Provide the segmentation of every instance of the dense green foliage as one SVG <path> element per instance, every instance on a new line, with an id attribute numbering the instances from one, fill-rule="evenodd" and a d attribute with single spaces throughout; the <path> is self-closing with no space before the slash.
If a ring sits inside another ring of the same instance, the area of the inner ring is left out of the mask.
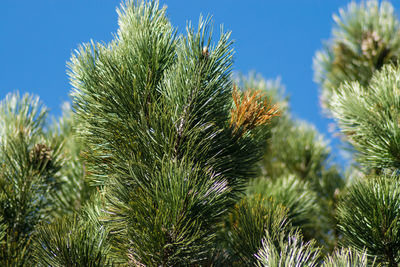
<path id="1" fill-rule="evenodd" d="M 390 3 L 373 1 L 351 4 L 337 16 L 332 39 L 315 57 L 316 78 L 321 87 L 322 105 L 336 121 L 344 141 L 353 153 L 355 161 L 344 174 L 334 163 L 328 141 L 312 126 L 291 116 L 289 101 L 279 80 L 269 81 L 253 73 L 249 75 L 233 74 L 233 48 L 229 33 L 222 30 L 217 41 L 213 39 L 210 19 L 200 18 L 197 28 L 189 23 L 184 34 L 179 35 L 166 17 L 166 8 L 160 8 L 158 2 L 126 1 L 118 8 L 119 29 L 113 41 L 107 44 L 93 42 L 81 45 L 71 57 L 68 72 L 72 87 L 72 105 L 64 104 L 62 117 L 52 122 L 47 118 L 48 111 L 35 96 L 12 93 L 0 102 L 0 266 L 272 266 L 398 266 L 400 262 L 399 116 L 400 112 L 398 55 L 400 51 L 399 22 Z"/>
<path id="2" fill-rule="evenodd" d="M 338 122 L 338 124 L 346 138 L 357 151 L 357 159 L 366 169 L 380 169 L 385 168 L 396 170 L 400 169 L 400 127 L 399 123 L 400 119 L 400 92 L 400 82 L 398 78 L 400 74 L 399 68 L 392 65 L 388 64 L 374 74 L 369 83 L 366 87 L 361 86 L 358 82 L 348 83 L 344 83 L 332 97 L 332 106 L 334 109 L 333 113 Z"/>
<path id="3" fill-rule="evenodd" d="M 396 266 L 400 265 L 398 232 L 400 228 L 398 214 L 399 187 L 398 182 L 399 167 L 398 157 L 399 91 L 398 75 L 399 71 L 397 66 L 399 54 L 399 21 L 390 3 L 386 2 L 369 1 L 361 4 L 351 3 L 346 10 L 340 10 L 341 18 L 336 17 L 337 25 L 333 33 L 333 38 L 324 51 L 317 53 L 315 60 L 317 79 L 321 86 L 323 102 L 330 114 L 337 122 L 344 140 L 354 153 L 354 159 L 359 164 L 352 168 L 358 170 L 351 175 L 352 180 L 340 198 L 337 207 L 337 218 L 342 244 L 360 252 L 366 249 L 364 253 L 370 257 L 374 256 L 377 262 L 385 266 Z M 366 262 L 368 258 L 356 256 L 354 260 Z"/>
<path id="4" fill-rule="evenodd" d="M 58 173 L 63 163 L 61 155 L 62 143 L 59 137 L 45 131 L 44 128 L 47 112 L 46 108 L 42 106 L 38 99 L 27 95 L 21 97 L 17 94 L 9 94 L 0 104 L 0 191 L 0 222 L 4 227 L 4 236 L 0 246 L 0 264 L 4 266 L 26 264 L 31 261 L 31 249 L 32 235 L 39 223 L 50 219 L 54 216 L 53 212 L 57 209 L 56 192 L 59 188 L 61 179 Z"/>
<path id="5" fill-rule="evenodd" d="M 265 266 L 272 267 L 285 266 L 289 267 L 300 266 L 306 266 L 308 267 L 317 266 L 318 263 L 319 249 L 314 246 L 314 241 L 304 243 L 301 236 L 298 232 L 291 233 L 288 235 L 281 234 L 277 237 L 273 237 L 266 231 L 266 236 L 263 242 L 263 246 L 256 255 L 258 262 L 257 266 Z M 278 245 L 274 244 L 278 241 Z"/>
<path id="6" fill-rule="evenodd" d="M 397 177 L 379 176 L 381 177 L 373 177 L 359 182 L 355 182 L 348 190 L 347 194 L 343 201 L 339 206 L 338 211 L 338 215 L 340 223 L 339 227 L 344 236 L 344 243 L 360 250 L 365 248 L 368 249 L 368 254 L 375 256 L 380 260 L 389 264 L 389 266 L 396 266 L 400 259 L 400 186 Z"/>
<path id="7" fill-rule="evenodd" d="M 336 24 L 332 32 L 333 34 L 332 39 L 325 45 L 324 49 L 317 53 L 314 60 L 316 81 L 321 84 L 321 95 L 322 105 L 329 110 L 335 110 L 330 106 L 332 94 L 337 91 L 341 83 L 348 81 L 356 81 L 364 86 L 368 84 L 370 79 L 375 71 L 381 69 L 383 65 L 392 62 L 397 62 L 400 54 L 400 37 L 398 33 L 400 30 L 400 23 L 391 4 L 385 1 L 380 2 L 375 1 L 368 1 L 358 4 L 354 2 L 348 5 L 347 9 L 341 9 L 338 15 L 334 15 L 334 20 Z"/>

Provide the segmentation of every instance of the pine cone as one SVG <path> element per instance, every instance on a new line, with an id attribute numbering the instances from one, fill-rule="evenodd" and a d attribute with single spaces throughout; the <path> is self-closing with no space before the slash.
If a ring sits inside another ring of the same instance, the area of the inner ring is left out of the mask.
<path id="1" fill-rule="evenodd" d="M 44 144 L 36 144 L 32 149 L 29 154 L 29 160 L 34 169 L 38 170 L 47 169 L 51 166 L 52 158 L 53 160 L 52 153 L 52 149 L 47 146 Z"/>
<path id="2" fill-rule="evenodd" d="M 385 44 L 381 37 L 374 31 L 372 32 L 367 32 L 363 34 L 361 45 L 361 49 L 364 56 L 370 59 L 371 59 L 377 56 L 380 51 L 384 49 L 386 45 Z"/>

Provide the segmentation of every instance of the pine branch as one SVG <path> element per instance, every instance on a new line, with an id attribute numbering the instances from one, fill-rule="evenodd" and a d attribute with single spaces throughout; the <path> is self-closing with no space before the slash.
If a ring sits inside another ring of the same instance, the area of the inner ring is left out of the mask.
<path id="1" fill-rule="evenodd" d="M 1 246 L 0 261 L 1 265 L 23 265 L 31 260 L 31 236 L 34 232 L 36 225 L 46 220 L 51 220 L 51 214 L 56 211 L 57 202 L 54 198 L 54 194 L 60 184 L 59 171 L 63 163 L 61 140 L 55 136 L 48 135 L 44 130 L 47 109 L 41 105 L 38 98 L 27 95 L 20 97 L 18 93 L 8 95 L 0 104 L 0 211 L 1 218 L 0 223 L 6 227 L 5 234 L 0 242 Z"/>
<path id="2" fill-rule="evenodd" d="M 243 135 L 236 135 L 229 125 L 229 116 L 232 105 L 232 84 L 230 72 L 232 65 L 232 51 L 228 33 L 221 32 L 219 41 L 213 45 L 210 19 L 200 20 L 197 30 L 188 25 L 186 36 L 175 40 L 175 32 L 165 17 L 165 9 L 158 10 L 158 2 L 150 3 L 142 2 L 135 5 L 128 1 L 120 10 L 118 37 L 108 46 L 98 44 L 84 45 L 73 57 L 70 64 L 74 103 L 79 125 L 79 133 L 87 147 L 88 169 L 94 182 L 101 186 L 107 201 L 106 207 L 108 214 L 103 220 L 112 228 L 113 244 L 126 264 L 136 264 L 169 266 L 176 265 L 201 264 L 213 248 L 216 228 L 218 224 L 243 191 L 246 181 L 256 173 L 256 162 L 260 160 L 268 126 L 264 123 L 251 128 Z"/>
<path id="3" fill-rule="evenodd" d="M 287 176 L 272 181 L 263 177 L 253 180 L 250 184 L 247 190 L 248 195 L 254 195 L 259 194 L 266 198 L 271 198 L 275 201 L 283 206 L 287 209 L 287 216 L 294 227 L 299 227 L 308 240 L 315 238 L 321 239 L 321 224 L 325 222 L 321 222 L 321 208 L 319 205 L 317 195 L 311 188 L 310 184 L 299 179 L 294 176 Z"/>
<path id="4" fill-rule="evenodd" d="M 400 54 L 400 39 L 398 33 L 400 29 L 400 23 L 391 4 L 385 1 L 380 2 L 372 0 L 358 4 L 354 3 L 350 3 L 347 8 L 339 10 L 339 15 L 335 15 L 334 18 L 336 24 L 332 32 L 333 37 L 325 46 L 322 50 L 317 53 L 314 59 L 315 79 L 321 86 L 321 98 L 323 106 L 330 116 L 332 95 L 338 91 L 340 85 L 344 82 L 358 81 L 363 86 L 368 85 L 370 79 L 375 71 L 381 69 L 384 64 L 391 63 L 396 64 Z"/>
<path id="5" fill-rule="evenodd" d="M 359 250 L 368 249 L 368 254 L 377 257 L 378 262 L 395 266 L 400 262 L 400 233 L 399 220 L 400 190 L 398 178 L 394 176 L 379 176 L 356 182 L 349 188 L 347 194 L 339 203 L 338 212 L 339 228 L 345 238 L 344 243 Z"/>
<path id="6" fill-rule="evenodd" d="M 372 169 L 382 169 L 387 168 L 393 170 L 400 168 L 400 147 L 399 140 L 400 132 L 398 124 L 399 120 L 399 109 L 400 97 L 398 93 L 400 86 L 398 76 L 400 72 L 399 68 L 391 65 L 387 65 L 380 71 L 375 73 L 367 87 L 363 87 L 358 83 L 346 83 L 333 95 L 331 104 L 334 115 L 342 132 L 357 151 L 356 158 L 369 172 Z"/>
<path id="7" fill-rule="evenodd" d="M 292 228 L 291 224 L 287 217 L 287 211 L 282 205 L 278 204 L 270 198 L 263 197 L 259 195 L 256 195 L 243 198 L 235 207 L 234 211 L 230 214 L 226 224 L 228 231 L 224 236 L 228 240 L 226 250 L 229 257 L 229 265 L 240 266 L 247 265 L 253 265 L 257 262 L 254 256 L 261 247 L 263 239 L 267 232 L 274 244 L 278 242 L 279 237 L 281 233 L 288 233 Z"/>
<path id="8" fill-rule="evenodd" d="M 301 234 L 296 231 L 288 235 L 282 234 L 277 238 L 278 246 L 276 246 L 276 241 L 267 233 L 265 238 L 262 241 L 263 245 L 262 247 L 255 256 L 257 259 L 257 266 L 280 267 L 297 267 L 304 266 L 311 267 L 318 266 L 320 249 L 315 246 L 315 241 L 304 243 Z"/>
<path id="9" fill-rule="evenodd" d="M 64 215 L 68 214 L 72 215 L 75 211 L 79 211 L 90 199 L 93 193 L 96 192 L 96 187 L 90 185 L 89 179 L 87 178 L 88 172 L 85 168 L 85 163 L 82 157 L 84 150 L 84 145 L 78 139 L 76 131 L 78 127 L 75 116 L 74 115 L 70 103 L 65 102 L 63 106 L 63 112 L 61 117 L 51 125 L 50 131 L 52 135 L 57 136 L 62 139 L 63 145 L 63 155 L 65 159 L 63 166 L 60 170 L 60 187 L 55 196 L 59 203 L 59 209 L 56 215 Z"/>
<path id="10" fill-rule="evenodd" d="M 354 267 L 380 266 L 375 262 L 375 258 L 369 259 L 368 254 L 366 250 L 358 251 L 354 249 L 348 248 L 347 249 L 343 249 L 335 251 L 333 255 L 325 258 L 324 262 L 322 266 L 325 267 L 349 267 L 356 266 Z"/>
<path id="11" fill-rule="evenodd" d="M 100 225 L 75 215 L 73 218 L 65 217 L 56 220 L 50 224 L 43 224 L 38 227 L 35 237 L 34 250 L 34 258 L 38 266 L 113 266 L 113 262 L 110 258 L 110 248 L 108 232 L 104 225 Z"/>

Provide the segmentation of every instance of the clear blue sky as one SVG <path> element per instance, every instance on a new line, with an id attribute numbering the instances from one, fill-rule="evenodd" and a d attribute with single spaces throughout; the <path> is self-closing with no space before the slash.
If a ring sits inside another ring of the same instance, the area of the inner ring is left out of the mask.
<path id="1" fill-rule="evenodd" d="M 225 29 L 232 31 L 232 37 L 235 41 L 235 71 L 247 72 L 254 70 L 268 78 L 275 78 L 280 76 L 290 98 L 292 111 L 297 117 L 315 124 L 318 129 L 329 138 L 328 125 L 330 121 L 324 118 L 319 107 L 318 87 L 313 81 L 312 59 L 316 51 L 322 47 L 322 41 L 329 39 L 333 23 L 332 14 L 337 12 L 340 7 L 344 7 L 351 1 L 339 0 L 250 0 L 246 1 L 232 0 L 159 0 L 168 6 L 168 15 L 173 25 L 183 30 L 188 20 L 197 23 L 200 13 L 213 15 L 216 31 L 222 23 Z M 117 15 L 115 11 L 120 2 L 107 0 L 0 0 L 0 100 L 10 91 L 30 92 L 40 96 L 43 102 L 52 110 L 52 114 L 59 115 L 61 103 L 69 99 L 68 94 L 71 88 L 66 73 L 66 63 L 74 49 L 80 44 L 89 40 L 109 42 L 117 29 Z M 400 4 L 393 1 L 398 11 Z"/>

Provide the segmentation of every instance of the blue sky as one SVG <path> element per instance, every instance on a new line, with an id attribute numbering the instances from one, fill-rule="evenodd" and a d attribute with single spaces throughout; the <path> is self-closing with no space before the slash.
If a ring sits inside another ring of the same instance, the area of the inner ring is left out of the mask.
<path id="1" fill-rule="evenodd" d="M 232 38 L 235 42 L 235 61 L 234 70 L 245 73 L 254 70 L 268 78 L 280 77 L 290 98 L 291 110 L 297 117 L 311 122 L 329 138 L 328 125 L 331 122 L 322 115 L 318 98 L 318 87 L 313 81 L 312 59 L 316 51 L 322 47 L 323 41 L 329 39 L 333 25 L 332 14 L 337 12 L 340 7 L 344 7 L 351 1 L 337 0 L 250 0 L 246 1 L 232 0 L 159 0 L 168 6 L 168 15 L 173 25 L 183 30 L 188 20 L 197 23 L 200 14 L 212 14 L 216 31 L 222 23 L 225 29 L 232 31 Z M 109 42 L 117 29 L 117 14 L 115 10 L 120 1 L 102 0 L 0 0 L 0 100 L 10 91 L 30 92 L 40 96 L 43 102 L 52 110 L 52 114 L 59 115 L 62 102 L 68 100 L 68 94 L 71 89 L 66 72 L 66 63 L 78 45 L 89 40 Z M 394 5 L 399 11 L 400 4 Z"/>

